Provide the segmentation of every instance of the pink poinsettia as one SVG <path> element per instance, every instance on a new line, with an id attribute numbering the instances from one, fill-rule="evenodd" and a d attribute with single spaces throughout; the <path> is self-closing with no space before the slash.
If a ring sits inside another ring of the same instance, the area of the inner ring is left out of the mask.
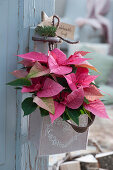
<path id="1" fill-rule="evenodd" d="M 41 87 L 41 85 L 39 84 L 33 85 L 35 84 L 31 85 L 30 87 L 24 86 L 21 91 L 22 93 L 26 93 L 38 91 Z"/>
<path id="2" fill-rule="evenodd" d="M 93 101 L 98 99 L 104 96 L 100 93 L 100 91 L 96 86 L 92 85 L 91 85 L 88 87 L 84 88 L 84 94 L 86 98 L 90 101 Z"/>
<path id="3" fill-rule="evenodd" d="M 56 102 L 55 105 L 55 114 L 50 113 L 50 117 L 52 122 L 54 122 L 54 120 L 61 116 L 64 112 L 66 107 L 68 107 L 72 109 L 77 109 L 83 104 L 84 98 L 84 92 L 82 87 L 78 89 L 77 89 L 69 94 L 68 92 L 62 92 L 59 97 L 59 94 L 58 96 L 57 95 L 55 99 L 57 99 L 58 98 L 59 102 Z"/>
<path id="4" fill-rule="evenodd" d="M 37 96 L 40 97 L 51 97 L 56 95 L 61 92 L 64 88 L 64 87 L 60 85 L 60 84 L 49 78 L 39 77 L 40 78 L 36 78 L 32 79 L 32 85 L 27 87 L 28 86 L 23 86 L 22 91 L 22 93 L 28 92 L 32 92 L 36 91 L 35 92 L 37 91 Z"/>
<path id="5" fill-rule="evenodd" d="M 64 113 L 66 107 L 68 107 L 72 109 L 76 109 L 80 107 L 83 103 L 84 99 L 84 92 L 82 87 L 72 92 L 71 93 L 62 91 L 64 88 L 53 80 L 48 78 L 47 78 L 44 83 L 43 88 L 37 92 L 37 96 L 35 100 L 35 102 L 38 102 L 36 103 L 42 107 L 42 108 L 47 109 L 47 103 L 46 101 L 46 106 L 43 100 L 42 102 L 40 101 L 45 99 L 43 98 L 47 98 L 47 96 L 49 100 L 52 96 L 54 100 L 58 100 L 58 102 L 55 101 L 54 104 L 55 109 L 55 113 L 54 114 L 50 112 L 49 111 L 51 120 L 53 122 Z"/>
<path id="6" fill-rule="evenodd" d="M 81 54 L 73 55 L 71 56 L 67 59 L 66 55 L 60 50 L 56 48 L 57 49 L 52 50 L 49 54 L 48 62 L 51 73 L 58 74 L 58 75 L 62 75 L 69 74 L 71 71 L 72 73 L 72 67 L 69 65 L 75 65 L 75 64 L 77 65 L 83 62 L 84 61 L 88 60 L 88 58 L 80 58 L 79 55 Z"/>
<path id="7" fill-rule="evenodd" d="M 48 55 L 45 54 L 40 52 L 29 52 L 29 53 L 18 55 L 17 56 L 25 59 L 33 61 L 33 62 L 38 61 L 43 63 L 47 63 L 48 59 Z"/>
<path id="8" fill-rule="evenodd" d="M 42 78 L 33 78 L 32 80 L 31 78 L 32 85 L 30 86 L 23 86 L 21 92 L 24 93 L 35 92 L 40 90 L 44 81 L 44 79 Z"/>
<path id="9" fill-rule="evenodd" d="M 28 72 L 24 70 L 16 70 L 12 72 L 11 73 L 11 74 L 18 78 L 26 77 L 28 74 Z"/>
<path id="10" fill-rule="evenodd" d="M 99 100 L 92 101 L 91 100 L 89 104 L 84 103 L 84 105 L 85 109 L 89 111 L 93 114 L 102 118 L 109 118 L 106 112 L 106 110 L 104 104 L 98 99 Z"/>
<path id="11" fill-rule="evenodd" d="M 26 59 L 22 59 L 24 60 L 18 62 L 18 63 L 23 65 L 25 67 L 32 67 L 35 63 L 35 61 Z"/>
<path id="12" fill-rule="evenodd" d="M 64 88 L 64 87 L 60 85 L 60 84 L 49 78 L 47 78 L 44 83 L 43 88 L 39 91 L 37 92 L 37 96 L 40 97 L 52 97 L 60 93 Z"/>
<path id="13" fill-rule="evenodd" d="M 92 59 L 90 58 L 85 58 L 81 57 L 83 56 L 89 53 L 90 52 L 78 51 L 76 52 L 68 58 L 66 62 L 67 62 L 68 65 L 72 64 L 75 65 L 79 65 L 83 63 L 84 61 Z"/>
<path id="14" fill-rule="evenodd" d="M 44 66 L 40 63 L 37 61 L 37 63 L 36 61 L 34 65 L 29 71 L 29 73 L 27 77 L 29 78 L 33 78 L 40 77 L 44 76 L 50 73 L 50 72 L 49 68 L 48 68 Z"/>
<path id="15" fill-rule="evenodd" d="M 76 115 L 71 116 L 71 112 L 76 109 L 80 111 L 84 111 L 84 108 L 88 111 L 97 116 L 104 118 L 108 118 L 105 108 L 104 104 L 99 100 L 103 95 L 101 94 L 99 89 L 92 83 L 98 76 L 93 75 L 89 75 L 89 68 L 93 70 L 97 71 L 95 67 L 88 63 L 89 58 L 84 58 L 84 56 L 90 52 L 82 51 L 77 51 L 67 59 L 66 55 L 60 50 L 56 48 L 53 50 L 48 52 L 48 55 L 38 52 L 31 52 L 23 54 L 17 56 L 24 59 L 18 63 L 23 65 L 25 70 L 16 70 L 11 73 L 19 79 L 9 83 L 9 85 L 18 86 L 22 86 L 22 93 L 32 93 L 33 97 L 29 98 L 23 102 L 22 107 L 24 111 L 25 115 L 29 114 L 35 110 L 38 106 L 44 109 L 49 113 L 52 123 L 63 114 L 66 110 L 68 114 L 70 119 L 75 120 Z M 29 112 L 26 111 L 28 107 L 31 107 Z"/>
<path id="16" fill-rule="evenodd" d="M 98 72 L 96 68 L 87 61 L 86 60 L 81 63 L 77 64 L 74 65 L 77 67 L 81 67 L 90 69 L 95 71 Z M 91 52 L 81 51 L 77 51 L 73 54 L 76 56 L 77 54 L 79 58 L 84 58 L 82 57 L 89 53 Z M 81 55 L 78 55 L 79 54 Z"/>
<path id="17" fill-rule="evenodd" d="M 96 76 L 88 75 L 89 71 L 87 68 L 77 68 L 77 69 L 76 73 L 72 73 L 65 76 L 66 79 L 69 86 L 72 91 L 73 91 L 82 86 L 83 88 L 88 87 L 89 87 L 90 83 L 95 80 L 98 76 Z"/>
<path id="18" fill-rule="evenodd" d="M 52 73 L 60 75 L 68 74 L 68 73 L 72 72 L 72 67 L 70 67 L 66 65 L 64 65 L 64 63 L 66 60 L 66 55 L 64 53 L 57 49 L 55 49 L 49 53 L 48 64 L 50 69 L 50 73 Z"/>
<path id="19" fill-rule="evenodd" d="M 65 109 L 65 105 L 64 105 L 61 103 L 59 103 L 55 101 L 54 103 L 55 107 L 55 113 L 54 114 L 50 113 L 51 122 L 53 123 L 55 119 L 56 120 L 58 118 L 64 113 Z"/>

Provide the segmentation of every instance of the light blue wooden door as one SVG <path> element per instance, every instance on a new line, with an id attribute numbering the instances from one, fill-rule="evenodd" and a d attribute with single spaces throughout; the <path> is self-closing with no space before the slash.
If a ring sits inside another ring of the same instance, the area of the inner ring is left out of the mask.
<path id="1" fill-rule="evenodd" d="M 17 92 L 11 87 L 4 85 L 13 79 L 13 76 L 8 73 L 12 71 L 17 68 L 17 59 L 16 55 L 22 53 L 29 52 L 29 38 L 30 26 L 36 26 L 40 22 L 41 16 L 41 11 L 44 10 L 50 17 L 54 11 L 54 0 L 0 0 L 0 170 L 47 170 L 48 160 L 47 158 L 43 159 L 39 159 L 37 155 L 37 150 L 29 144 L 27 136 L 28 134 L 28 117 L 23 117 L 23 113 L 21 111 L 21 98 Z"/>
<path id="2" fill-rule="evenodd" d="M 18 5 L 17 0 L 0 0 L 0 170 L 15 170 L 15 144 L 16 124 L 16 91 L 15 91 L 11 88 L 6 86 L 5 84 L 13 78 L 8 72 L 9 72 L 16 68 L 16 59 L 15 55 L 17 54 L 18 44 Z"/>

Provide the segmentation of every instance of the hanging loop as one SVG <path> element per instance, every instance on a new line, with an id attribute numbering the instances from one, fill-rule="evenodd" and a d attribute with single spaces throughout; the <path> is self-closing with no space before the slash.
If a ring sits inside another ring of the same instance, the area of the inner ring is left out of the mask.
<path id="1" fill-rule="evenodd" d="M 60 19 L 58 16 L 54 15 L 53 18 L 52 23 L 54 27 L 55 25 L 55 17 L 57 20 L 56 28 L 58 28 L 59 27 Z"/>

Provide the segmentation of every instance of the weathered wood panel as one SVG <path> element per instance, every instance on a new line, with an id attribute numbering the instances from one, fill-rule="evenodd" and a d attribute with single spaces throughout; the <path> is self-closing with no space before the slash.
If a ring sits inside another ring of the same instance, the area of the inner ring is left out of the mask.
<path id="1" fill-rule="evenodd" d="M 48 168 L 48 158 L 38 158 L 37 151 L 35 147 L 31 144 L 28 141 L 28 135 L 29 121 L 28 117 L 23 117 L 23 113 L 21 109 L 21 105 L 20 104 L 22 100 L 25 96 L 21 96 L 18 91 L 17 100 L 18 102 L 17 107 L 18 111 L 17 118 L 17 126 L 16 145 L 16 170 L 47 170 Z M 29 42 L 29 38 L 30 26 L 35 26 L 40 22 L 41 18 L 41 12 L 42 10 L 46 11 L 49 16 L 51 16 L 54 12 L 54 0 L 19 0 L 19 40 L 18 47 L 19 47 L 18 51 L 19 55 L 20 53 L 24 53 L 29 51 L 29 43 L 31 40 Z"/>
<path id="2" fill-rule="evenodd" d="M 6 121 L 5 123 L 6 111 L 6 87 L 4 85 L 6 82 L 6 59 L 7 51 L 5 49 L 7 49 L 7 42 L 6 44 L 7 38 L 7 29 L 6 25 L 8 17 L 7 19 L 7 16 L 8 14 L 4 12 L 4 8 L 6 8 L 8 11 L 8 1 L 2 2 L 4 1 L 0 2 L 0 19 L 2 27 L 0 27 L 0 38 L 2 41 L 0 49 L 4 49 L 4 50 L 1 51 L 2 58 L 0 60 L 1 60 L 0 63 L 0 72 L 2 76 L 1 75 L 0 82 L 0 109 L 1 107 L 0 114 L 0 146 L 3 146 L 0 149 L 0 164 L 6 163 L 5 162 L 5 142 L 6 140 L 5 135 Z M 2 19 L 2 15 L 4 15 L 4 20 Z"/>
<path id="3" fill-rule="evenodd" d="M 0 74 L 0 124 L 0 170 L 5 170 L 9 169 L 10 170 L 14 170 L 15 168 L 15 143 L 16 123 L 16 92 L 13 88 L 9 87 L 6 86 L 6 82 L 11 81 L 13 77 L 8 73 L 15 69 L 17 64 L 15 55 L 17 54 L 17 50 L 18 46 L 17 47 L 18 35 L 18 1 L 16 0 L 11 0 L 13 1 L 7 0 L 1 0 L 0 3 Z"/>

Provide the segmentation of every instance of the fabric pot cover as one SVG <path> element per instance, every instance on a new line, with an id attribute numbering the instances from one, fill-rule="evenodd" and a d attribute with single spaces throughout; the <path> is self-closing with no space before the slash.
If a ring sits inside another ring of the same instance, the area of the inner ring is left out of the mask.
<path id="1" fill-rule="evenodd" d="M 61 119 L 63 118 L 57 118 L 59 119 L 55 120 L 53 124 L 52 124 L 49 116 L 48 116 L 42 118 L 40 114 L 40 110 L 38 108 L 35 112 L 30 115 L 29 120 L 29 139 L 32 144 L 34 144 L 38 151 L 38 154 L 41 155 L 48 155 L 57 154 L 74 151 L 77 150 L 81 150 L 86 149 L 87 140 L 88 130 L 87 131 L 83 133 L 79 133 L 75 132 L 71 126 L 66 122 Z M 81 116 L 80 117 L 80 126 L 86 126 L 88 121 L 88 119 L 87 115 L 83 115 Z"/>

